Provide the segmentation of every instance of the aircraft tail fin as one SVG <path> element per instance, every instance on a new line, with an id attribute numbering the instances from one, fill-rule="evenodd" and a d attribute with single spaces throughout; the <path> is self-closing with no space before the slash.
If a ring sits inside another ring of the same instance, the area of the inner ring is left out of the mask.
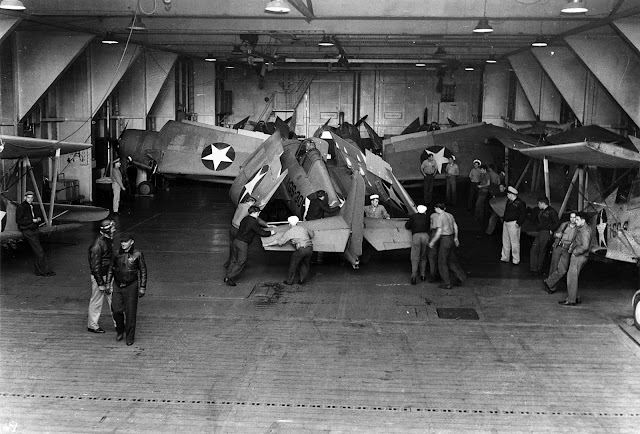
<path id="1" fill-rule="evenodd" d="M 362 248 L 364 224 L 364 215 L 363 206 L 365 202 L 365 185 L 363 177 L 357 172 L 355 172 L 352 184 L 346 200 L 340 212 L 340 215 L 351 229 L 351 235 L 346 247 L 344 254 L 346 259 L 351 263 L 354 268 L 358 268 L 359 264 L 359 258 L 362 254 Z"/>

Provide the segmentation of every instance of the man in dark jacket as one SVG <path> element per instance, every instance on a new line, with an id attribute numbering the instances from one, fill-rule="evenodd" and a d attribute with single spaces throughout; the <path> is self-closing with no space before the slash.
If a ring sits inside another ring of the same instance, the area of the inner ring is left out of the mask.
<path id="1" fill-rule="evenodd" d="M 112 311 L 116 323 L 117 341 L 121 340 L 126 332 L 126 342 L 128 346 L 134 344 L 138 298 L 145 296 L 147 281 L 147 269 L 143 254 L 138 250 L 133 248 L 134 240 L 132 235 L 122 235 L 121 240 L 121 247 L 113 259 L 111 273 L 113 280 Z"/>
<path id="2" fill-rule="evenodd" d="M 24 237 L 29 244 L 34 254 L 35 274 L 39 276 L 54 276 L 57 274 L 50 270 L 42 247 L 39 240 L 39 225 L 42 220 L 38 210 L 33 208 L 34 193 L 31 191 L 27 191 L 24 197 L 24 201 L 16 208 L 16 222 Z"/>
<path id="3" fill-rule="evenodd" d="M 513 265 L 520 264 L 520 237 L 521 227 L 526 218 L 526 204 L 518 196 L 518 191 L 513 186 L 509 186 L 507 190 L 507 201 L 503 218 L 503 225 L 501 261 L 508 263 L 511 256 Z"/>
<path id="4" fill-rule="evenodd" d="M 559 220 L 557 212 L 554 208 L 549 205 L 549 199 L 546 197 L 540 197 L 538 200 L 538 208 L 533 213 L 532 218 L 536 225 L 537 232 L 530 251 L 530 269 L 531 273 L 538 275 L 542 274 L 542 267 L 548 248 L 549 242 L 554 232 L 559 227 Z"/>
<path id="5" fill-rule="evenodd" d="M 318 190 L 315 194 L 315 198 L 311 198 L 309 206 L 307 212 L 306 217 L 306 221 L 320 219 L 328 215 L 336 213 L 340 208 L 340 206 L 329 206 L 326 192 L 323 190 Z"/>
<path id="6" fill-rule="evenodd" d="M 266 230 L 261 227 L 257 220 L 260 212 L 260 208 L 256 206 L 251 206 L 248 211 L 249 213 L 241 222 L 235 238 L 232 243 L 232 251 L 230 261 L 225 278 L 226 284 L 230 286 L 236 286 L 234 279 L 242 272 L 248 256 L 248 249 L 256 234 L 262 237 L 273 235 L 276 231 L 272 230 Z"/>
<path id="7" fill-rule="evenodd" d="M 116 230 L 116 226 L 113 220 L 105 219 L 100 224 L 100 234 L 89 247 L 88 252 L 88 258 L 90 267 L 92 291 L 88 309 L 88 331 L 95 333 L 105 333 L 105 331 L 99 327 L 99 320 L 103 305 L 103 301 L 106 296 L 110 312 L 112 301 L 111 293 L 112 291 L 112 281 L 108 278 L 113 258 L 112 238 Z"/>
<path id="8" fill-rule="evenodd" d="M 557 302 L 564 306 L 574 306 L 580 303 L 579 297 L 577 297 L 578 285 L 578 280 L 581 270 L 587 261 L 591 248 L 592 229 L 586 221 L 586 213 L 580 212 L 576 214 L 576 232 L 574 240 L 569 248 L 570 260 L 569 269 L 567 273 L 567 288 L 568 294 L 566 299 Z"/>

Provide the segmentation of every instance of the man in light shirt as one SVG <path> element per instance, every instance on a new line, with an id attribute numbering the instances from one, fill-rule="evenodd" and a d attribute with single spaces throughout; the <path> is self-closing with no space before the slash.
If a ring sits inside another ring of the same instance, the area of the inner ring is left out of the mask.
<path id="1" fill-rule="evenodd" d="M 371 204 L 364 207 L 364 211 L 365 217 L 374 218 L 378 218 L 389 219 L 390 217 L 385 207 L 379 204 L 379 195 L 375 194 L 370 196 Z"/>
<path id="2" fill-rule="evenodd" d="M 298 284 L 303 284 L 307 277 L 310 268 L 311 258 L 313 251 L 313 246 L 312 239 L 314 235 L 314 230 L 298 225 L 300 219 L 296 216 L 290 216 L 287 220 L 291 227 L 279 238 L 266 245 L 283 245 L 290 242 L 295 248 L 290 261 L 288 272 L 288 278 L 283 282 L 288 285 L 294 284 L 296 272 L 299 274 Z"/>

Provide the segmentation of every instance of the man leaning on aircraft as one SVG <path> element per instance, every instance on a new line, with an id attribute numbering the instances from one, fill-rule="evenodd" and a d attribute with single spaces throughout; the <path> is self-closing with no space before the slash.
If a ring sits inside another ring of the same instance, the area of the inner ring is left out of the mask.
<path id="1" fill-rule="evenodd" d="M 20 230 L 29 244 L 34 254 L 35 272 L 36 276 L 44 276 L 49 277 L 57 274 L 49 269 L 45 254 L 39 240 L 39 226 L 42 219 L 37 211 L 33 208 L 34 193 L 31 191 L 27 191 L 24 197 L 24 201 L 16 208 L 16 222 Z"/>

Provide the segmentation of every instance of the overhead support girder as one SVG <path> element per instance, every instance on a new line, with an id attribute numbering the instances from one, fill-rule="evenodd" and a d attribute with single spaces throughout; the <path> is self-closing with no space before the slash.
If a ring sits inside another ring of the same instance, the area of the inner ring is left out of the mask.
<path id="1" fill-rule="evenodd" d="M 0 17 L 0 43 L 1 45 L 21 21 L 21 18 L 8 17 Z"/>
<path id="2" fill-rule="evenodd" d="M 531 52 L 525 52 L 512 55 L 507 57 L 527 97 L 534 112 L 541 121 L 560 121 L 561 95 L 550 79 Z"/>
<path id="3" fill-rule="evenodd" d="M 636 124 L 640 126 L 640 88 L 636 79 L 640 74 L 640 59 L 632 47 L 612 32 L 612 35 L 576 35 L 565 38 L 570 47 L 616 101 L 619 105 Z"/>
<path id="4" fill-rule="evenodd" d="M 91 112 L 93 117 L 110 95 L 113 90 L 120 81 L 126 72 L 136 60 L 142 51 L 141 47 L 133 44 L 128 44 L 125 52 L 125 44 L 112 45 L 98 44 L 91 44 L 90 48 L 91 100 Z"/>
<path id="5" fill-rule="evenodd" d="M 574 53 L 567 47 L 554 46 L 556 47 L 535 48 L 532 52 L 546 73 L 553 82 L 582 125 L 597 124 L 603 126 L 619 126 L 622 115 L 622 111 L 618 104 L 608 93 L 599 81 L 595 79 L 591 73 Z"/>
<path id="6" fill-rule="evenodd" d="M 49 88 L 85 49 L 94 36 L 80 33 L 49 33 L 16 31 L 15 36 L 15 45 L 16 81 L 18 100 L 18 119 L 22 120 Z"/>
<path id="7" fill-rule="evenodd" d="M 640 19 L 631 17 L 614 21 L 613 24 L 614 27 L 625 40 L 629 43 L 635 47 L 638 52 L 640 52 Z"/>

